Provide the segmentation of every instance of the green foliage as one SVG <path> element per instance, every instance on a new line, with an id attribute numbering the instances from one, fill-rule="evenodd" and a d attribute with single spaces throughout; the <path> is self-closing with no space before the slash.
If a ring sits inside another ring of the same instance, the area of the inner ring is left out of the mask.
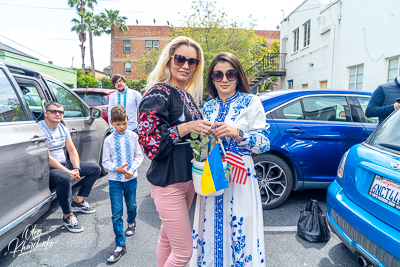
<path id="1" fill-rule="evenodd" d="M 103 32 L 107 34 L 111 34 L 115 29 L 117 29 L 123 32 L 125 32 L 129 29 L 126 25 L 126 21 L 128 18 L 124 16 L 119 16 L 119 10 L 114 10 L 110 9 L 110 10 L 105 9 L 106 13 L 101 12 L 99 15 L 98 25 L 101 27 Z"/>
<path id="2" fill-rule="evenodd" d="M 87 88 L 85 87 L 93 88 L 97 88 L 98 86 L 98 81 L 97 81 L 92 73 L 89 73 L 85 75 L 83 70 L 81 69 L 75 69 L 77 72 L 77 87 L 80 88 Z"/>
<path id="3" fill-rule="evenodd" d="M 149 49 L 144 52 L 144 56 L 139 59 L 135 65 L 135 69 L 140 73 L 144 73 L 147 75 L 154 69 L 161 53 L 161 50 L 160 50 L 156 48 L 151 48 L 153 49 Z M 132 61 L 133 57 L 132 55 L 128 57 L 127 61 Z"/>
<path id="4" fill-rule="evenodd" d="M 191 137 L 192 139 L 185 140 L 189 142 L 193 152 L 193 156 L 196 161 L 201 161 L 201 152 L 203 152 L 207 151 L 207 149 L 204 145 L 208 143 L 209 140 L 208 137 L 203 135 L 203 131 L 201 131 L 200 137 L 199 135 L 195 133 L 191 133 Z"/>
<path id="5" fill-rule="evenodd" d="M 138 91 L 141 92 L 141 91 L 144 87 L 146 83 L 146 80 L 144 79 L 140 79 L 138 80 L 126 79 L 127 87 Z M 115 89 L 114 84 L 113 86 L 111 78 L 108 78 L 104 77 L 99 80 L 102 82 L 102 88 L 111 89 Z"/>

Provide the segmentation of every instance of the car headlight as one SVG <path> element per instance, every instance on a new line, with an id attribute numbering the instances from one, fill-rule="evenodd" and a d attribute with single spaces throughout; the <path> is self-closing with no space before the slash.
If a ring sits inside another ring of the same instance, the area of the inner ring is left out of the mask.
<path id="1" fill-rule="evenodd" d="M 339 164 L 337 171 L 337 176 L 341 179 L 342 179 L 344 171 L 344 168 L 347 156 L 349 152 L 349 151 L 350 150 L 346 151 L 342 157 L 342 158 Z"/>

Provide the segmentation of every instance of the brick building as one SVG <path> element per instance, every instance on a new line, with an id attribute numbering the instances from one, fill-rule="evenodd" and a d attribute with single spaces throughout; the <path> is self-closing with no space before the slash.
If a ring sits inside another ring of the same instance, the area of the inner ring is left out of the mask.
<path id="1" fill-rule="evenodd" d="M 172 38 L 170 36 L 173 32 L 172 28 L 168 26 L 128 26 L 129 30 L 125 33 L 116 30 L 114 41 L 113 74 L 119 73 L 124 75 L 126 77 L 132 79 L 145 78 L 146 76 L 142 71 L 136 68 L 135 62 L 139 61 L 143 56 L 146 49 L 159 48 L 161 49 L 167 45 Z M 269 44 L 274 40 L 280 41 L 280 31 L 268 31 L 260 30 L 254 32 L 259 36 L 266 38 Z M 127 60 L 131 57 L 131 61 Z"/>

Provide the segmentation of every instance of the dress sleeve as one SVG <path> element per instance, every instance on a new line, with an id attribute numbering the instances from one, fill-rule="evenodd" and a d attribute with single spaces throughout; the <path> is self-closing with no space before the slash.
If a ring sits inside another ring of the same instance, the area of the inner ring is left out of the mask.
<path id="1" fill-rule="evenodd" d="M 169 110 L 168 108 L 172 103 L 171 89 L 168 88 L 160 84 L 157 84 L 145 94 L 141 102 L 139 108 L 138 132 L 139 138 L 139 143 L 145 155 L 150 159 L 160 159 L 168 157 L 174 148 L 174 144 L 180 141 L 180 136 L 176 125 L 169 125 Z"/>
<path id="2" fill-rule="evenodd" d="M 264 109 L 260 100 L 257 96 L 253 96 L 250 103 L 247 108 L 247 117 L 249 124 L 249 131 L 244 133 L 244 137 L 240 143 L 236 146 L 249 150 L 254 153 L 258 154 L 267 152 L 270 148 L 270 142 L 268 138 L 269 126 L 266 122 L 266 118 Z"/>

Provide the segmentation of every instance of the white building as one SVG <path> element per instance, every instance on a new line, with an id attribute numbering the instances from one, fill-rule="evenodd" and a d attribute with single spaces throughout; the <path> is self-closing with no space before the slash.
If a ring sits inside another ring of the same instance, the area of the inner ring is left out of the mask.
<path id="1" fill-rule="evenodd" d="M 400 72 L 400 0 L 306 0 L 281 22 L 281 53 L 287 53 L 286 60 L 286 75 L 280 78 L 279 89 L 296 88 L 326 88 L 374 91 L 379 85 L 395 78 Z"/>

